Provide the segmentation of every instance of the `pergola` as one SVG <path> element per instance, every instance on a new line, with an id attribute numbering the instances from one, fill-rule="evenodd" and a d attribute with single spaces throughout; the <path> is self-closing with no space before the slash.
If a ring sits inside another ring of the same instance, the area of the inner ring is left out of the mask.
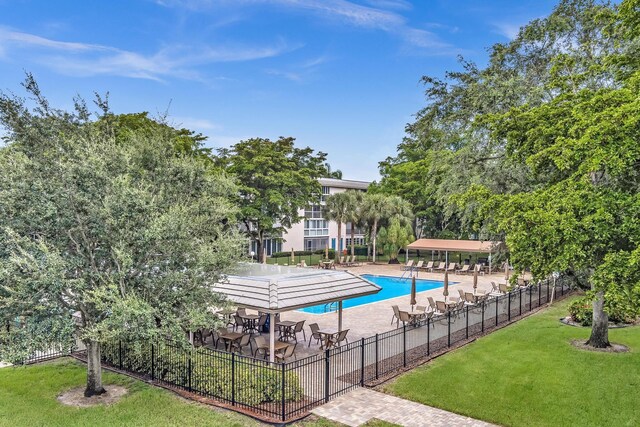
<path id="1" fill-rule="evenodd" d="M 493 252 L 498 250 L 498 248 L 504 243 L 497 241 L 461 240 L 440 239 L 418 239 L 407 246 L 407 250 L 411 249 L 420 250 L 445 251 L 445 263 L 448 263 L 448 252 L 485 253 L 489 253 L 489 270 L 491 273 L 491 256 Z"/>
<path id="2" fill-rule="evenodd" d="M 346 271 L 336 270 L 323 270 L 250 263 L 243 263 L 238 266 L 236 274 L 227 276 L 225 281 L 215 284 L 214 291 L 226 295 L 228 299 L 237 305 L 270 314 L 269 329 L 270 361 L 274 362 L 275 328 L 275 314 L 307 307 L 338 302 L 338 331 L 342 331 L 342 300 L 374 294 L 380 291 L 380 287 L 358 276 Z"/>

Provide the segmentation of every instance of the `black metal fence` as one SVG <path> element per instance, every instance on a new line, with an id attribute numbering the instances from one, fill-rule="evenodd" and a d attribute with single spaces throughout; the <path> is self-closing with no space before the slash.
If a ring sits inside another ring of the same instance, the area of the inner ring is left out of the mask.
<path id="1" fill-rule="evenodd" d="M 37 351 L 33 353 L 23 360 L 22 364 L 31 364 L 45 361 L 71 355 L 76 349 L 75 345 L 70 346 L 62 345 L 55 345 L 50 348 L 46 350 L 42 351 Z"/>
<path id="2" fill-rule="evenodd" d="M 375 384 L 399 373 L 411 366 L 428 360 L 470 340 L 516 320 L 550 301 L 554 285 L 543 282 L 536 285 L 513 290 L 507 294 L 490 298 L 476 305 L 468 305 L 445 314 L 368 337 L 297 360 L 284 363 L 272 363 L 250 357 L 202 347 L 194 348 L 169 341 L 136 343 L 114 342 L 103 346 L 102 359 L 104 363 L 162 384 L 220 401 L 270 419 L 286 421 L 303 415 L 313 408 L 357 387 Z M 556 288 L 556 298 L 562 298 L 570 287 L 559 283 Z"/>

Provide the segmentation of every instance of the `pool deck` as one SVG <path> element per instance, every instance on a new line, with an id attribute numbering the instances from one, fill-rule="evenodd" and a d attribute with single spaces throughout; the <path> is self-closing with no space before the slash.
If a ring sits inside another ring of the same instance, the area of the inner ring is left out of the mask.
<path id="1" fill-rule="evenodd" d="M 343 314 L 343 329 L 349 329 L 348 338 L 350 342 L 388 331 L 396 327 L 391 321 L 393 315 L 392 306 L 397 304 L 401 310 L 412 311 L 409 302 L 409 295 L 405 295 L 372 303 L 344 309 Z M 321 331 L 338 331 L 338 312 L 315 314 L 297 311 L 281 313 L 281 320 L 305 321 L 304 329 L 307 336 L 307 342 L 302 346 L 302 334 L 300 334 L 300 343 L 295 351 L 300 356 L 317 353 L 320 348 L 312 343 L 311 348 L 307 346 L 310 334 L 308 325 L 312 323 L 318 323 Z M 401 277 L 404 271 L 402 265 L 376 264 L 363 264 L 365 265 L 344 269 L 356 274 L 370 274 Z M 458 289 L 473 292 L 473 274 L 449 274 L 449 295 L 458 297 Z M 504 282 L 504 272 L 499 272 L 489 275 L 478 275 L 478 289 L 490 291 L 491 287 L 491 281 Z M 443 300 L 442 287 L 417 293 L 417 304 L 428 306 L 427 297 L 431 296 L 437 300 Z M 441 281 L 445 278 L 443 273 L 429 273 L 420 271 L 417 278 Z"/>

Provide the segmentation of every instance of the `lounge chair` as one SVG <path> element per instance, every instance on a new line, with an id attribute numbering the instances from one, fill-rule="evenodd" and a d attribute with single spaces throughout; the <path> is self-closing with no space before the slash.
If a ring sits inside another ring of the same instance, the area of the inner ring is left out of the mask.
<path id="1" fill-rule="evenodd" d="M 397 327 L 400 320 L 399 309 L 398 305 L 393 305 L 392 307 L 393 311 L 393 315 L 392 318 L 391 323 L 392 325 L 395 319 L 397 325 Z"/>
<path id="2" fill-rule="evenodd" d="M 413 268 L 414 270 L 418 270 L 422 269 L 422 267 L 424 263 L 424 261 L 423 260 L 419 260 Z"/>
<path id="3" fill-rule="evenodd" d="M 446 267 L 446 265 L 445 263 L 440 261 L 437 266 L 432 269 L 435 271 L 444 271 Z"/>
<path id="4" fill-rule="evenodd" d="M 345 264 L 348 266 L 352 266 L 353 264 L 352 258 L 351 256 L 347 256 L 346 259 Z"/>
<path id="5" fill-rule="evenodd" d="M 432 272 L 434 267 L 434 263 L 433 261 L 429 261 L 426 266 L 422 267 L 425 271 L 430 271 Z"/>
<path id="6" fill-rule="evenodd" d="M 276 362 L 283 362 L 288 358 L 292 356 L 295 358 L 295 348 L 297 345 L 297 343 L 293 344 L 291 344 L 284 348 L 284 349 L 276 351 L 274 354 Z"/>
<path id="7" fill-rule="evenodd" d="M 456 269 L 457 264 L 454 262 L 452 262 L 452 264 L 451 262 L 447 268 L 447 271 L 455 271 Z"/>
<path id="8" fill-rule="evenodd" d="M 346 329 L 339 332 L 328 338 L 327 343 L 327 348 L 338 346 L 344 341 L 348 342 L 347 335 L 350 329 Z"/>
<path id="9" fill-rule="evenodd" d="M 465 274 L 469 272 L 471 266 L 468 264 L 464 264 L 461 269 L 459 269 L 455 270 L 455 273 L 458 274 Z"/>
<path id="10" fill-rule="evenodd" d="M 360 262 L 357 261 L 357 256 L 355 255 L 353 255 L 351 261 L 351 265 L 354 266 L 360 266 Z"/>
<path id="11" fill-rule="evenodd" d="M 342 255 L 339 259 L 339 264 L 341 265 L 345 264 L 345 257 L 343 256 Z M 347 264 L 348 262 L 348 256 L 347 258 Z"/>
<path id="12" fill-rule="evenodd" d="M 316 344 L 320 343 L 322 339 L 322 335 L 319 333 L 320 331 L 319 325 L 317 323 L 313 323 L 309 325 L 310 331 L 311 329 L 311 334 L 308 347 L 310 347 L 310 346 L 312 339 L 316 339 Z"/>
<path id="13" fill-rule="evenodd" d="M 474 269 L 478 271 L 478 273 L 484 275 L 485 273 L 482 264 L 475 264 Z"/>
<path id="14" fill-rule="evenodd" d="M 413 268 L 414 262 L 413 260 L 408 260 L 404 266 L 403 265 L 403 270 L 411 270 Z"/>

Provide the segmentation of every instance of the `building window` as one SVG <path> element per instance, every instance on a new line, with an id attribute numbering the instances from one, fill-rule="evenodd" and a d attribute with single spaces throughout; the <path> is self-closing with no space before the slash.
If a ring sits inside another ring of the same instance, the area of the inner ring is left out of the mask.
<path id="1" fill-rule="evenodd" d="M 365 243 L 365 239 L 361 237 L 355 237 L 354 240 L 356 246 L 363 246 Z M 348 238 L 346 240 L 346 246 L 349 247 L 351 246 L 351 240 L 352 239 Z"/>
<path id="2" fill-rule="evenodd" d="M 322 191 L 321 202 L 325 202 L 326 201 L 326 197 L 330 195 L 330 187 L 328 186 L 322 186 Z"/>
<path id="3" fill-rule="evenodd" d="M 304 224 L 304 236 L 307 237 L 324 236 L 328 236 L 329 233 L 328 228 L 328 221 L 323 219 L 305 219 Z"/>
<path id="4" fill-rule="evenodd" d="M 322 217 L 322 207 L 319 205 L 310 205 L 305 208 L 305 212 L 304 214 L 305 218 L 310 219 L 321 219 Z"/>
<path id="5" fill-rule="evenodd" d="M 326 238 L 305 238 L 304 240 L 304 244 L 305 250 L 309 251 L 324 250 L 328 243 L 328 239 Z"/>

